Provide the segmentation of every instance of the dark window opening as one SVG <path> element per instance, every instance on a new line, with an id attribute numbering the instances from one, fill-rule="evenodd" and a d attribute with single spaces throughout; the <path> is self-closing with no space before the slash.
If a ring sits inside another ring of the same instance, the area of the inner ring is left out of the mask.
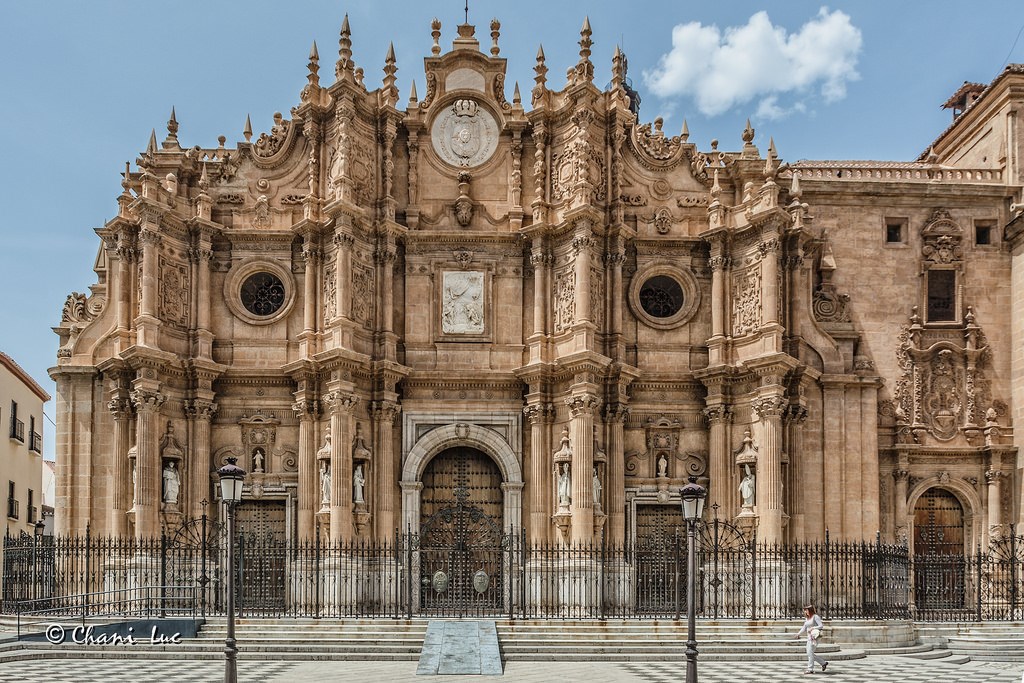
<path id="1" fill-rule="evenodd" d="M 642 309 L 653 318 L 670 318 L 679 312 L 683 305 L 683 292 L 679 283 L 671 277 L 663 275 L 657 275 L 645 281 L 639 293 L 639 298 Z"/>
<path id="2" fill-rule="evenodd" d="M 975 242 L 976 245 L 992 245 L 992 225 L 987 223 L 976 223 Z"/>
<path id="3" fill-rule="evenodd" d="M 905 222 L 897 220 L 891 220 L 886 223 L 886 243 L 903 243 L 905 240 L 904 230 Z"/>
<path id="4" fill-rule="evenodd" d="M 932 270 L 927 272 L 927 318 L 929 322 L 951 322 L 956 320 L 955 300 L 956 272 L 952 270 Z"/>
<path id="5" fill-rule="evenodd" d="M 246 309 L 251 313 L 258 316 L 268 316 L 277 312 L 285 302 L 285 288 L 280 279 L 270 273 L 260 272 L 247 278 L 241 288 L 241 300 Z"/>

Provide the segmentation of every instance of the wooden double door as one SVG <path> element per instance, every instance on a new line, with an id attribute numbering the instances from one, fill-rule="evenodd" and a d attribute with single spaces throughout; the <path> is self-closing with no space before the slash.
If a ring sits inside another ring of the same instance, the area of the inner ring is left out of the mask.
<path id="1" fill-rule="evenodd" d="M 920 610 L 960 610 L 965 608 L 965 583 L 966 561 L 964 540 L 964 513 L 962 505 L 954 494 L 944 489 L 932 488 L 925 492 L 916 504 L 914 522 L 914 587 L 916 608 Z"/>

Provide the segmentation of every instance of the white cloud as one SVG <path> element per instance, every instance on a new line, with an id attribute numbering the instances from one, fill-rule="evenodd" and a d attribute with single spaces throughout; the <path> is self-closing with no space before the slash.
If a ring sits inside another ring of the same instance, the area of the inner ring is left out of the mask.
<path id="1" fill-rule="evenodd" d="M 759 100 L 758 114 L 768 118 L 779 118 L 795 111 L 806 111 L 806 105 L 800 98 L 812 97 L 816 91 L 825 102 L 833 102 L 845 97 L 847 82 L 860 78 L 855 68 L 862 45 L 861 31 L 852 24 L 848 15 L 822 7 L 816 16 L 791 35 L 773 24 L 765 11 L 752 15 L 746 25 L 728 28 L 723 32 L 716 26 L 706 26 L 695 22 L 674 26 L 672 33 L 672 50 L 660 58 L 657 68 L 644 72 L 644 79 L 655 95 L 664 98 L 692 96 L 703 114 L 710 116 L 721 114 L 738 105 Z M 790 103 L 779 105 L 779 95 L 789 95 Z"/>

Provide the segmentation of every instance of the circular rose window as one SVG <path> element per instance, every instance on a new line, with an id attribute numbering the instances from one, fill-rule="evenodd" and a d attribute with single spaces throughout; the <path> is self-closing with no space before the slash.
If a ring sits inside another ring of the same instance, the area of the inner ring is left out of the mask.
<path id="1" fill-rule="evenodd" d="M 639 294 L 639 301 L 642 308 L 648 315 L 658 319 L 670 318 L 678 313 L 682 308 L 684 300 L 682 287 L 676 280 L 666 275 L 657 275 L 646 280 L 641 287 Z"/>
<path id="2" fill-rule="evenodd" d="M 274 314 L 285 304 L 286 294 L 284 283 L 275 275 L 267 272 L 258 272 L 246 278 L 241 287 L 240 295 L 241 301 L 246 310 L 257 316 L 269 316 Z"/>

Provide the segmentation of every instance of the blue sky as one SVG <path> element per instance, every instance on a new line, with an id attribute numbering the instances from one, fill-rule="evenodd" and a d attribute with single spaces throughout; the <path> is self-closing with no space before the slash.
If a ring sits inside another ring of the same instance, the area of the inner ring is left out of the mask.
<path id="1" fill-rule="evenodd" d="M 354 57 L 371 89 L 378 86 L 389 41 L 394 41 L 402 103 L 407 100 L 412 78 L 424 94 L 422 58 L 431 52 L 430 20 L 442 20 L 441 48 L 449 50 L 456 25 L 463 22 L 463 1 L 215 1 L 179 0 L 175 3 L 53 0 L 46 2 L 6 2 L 0 8 L 0 97 L 7 115 L 0 129 L 0 236 L 5 249 L 0 284 L 6 295 L 0 307 L 0 345 L 52 394 L 56 392 L 45 371 L 54 364 L 58 338 L 51 332 L 69 292 L 86 292 L 95 279 L 91 269 L 98 242 L 93 230 L 114 215 L 122 166 L 143 151 L 152 128 L 162 140 L 172 105 L 176 108 L 181 146 L 215 147 L 221 133 L 234 145 L 249 113 L 256 135 L 270 128 L 274 111 L 286 113 L 299 101 L 311 42 L 319 44 L 322 82 L 331 83 L 342 15 L 350 14 Z M 508 59 L 507 95 L 517 79 L 528 102 L 538 44 L 544 45 L 552 90 L 563 87 L 565 70 L 577 62 L 579 30 L 585 16 L 590 16 L 597 84 L 607 84 L 614 45 L 622 45 L 629 59 L 629 75 L 643 99 L 641 120 L 664 116 L 666 133 L 677 133 L 686 117 L 693 142 L 706 151 L 714 138 L 722 149 L 739 149 L 744 121 L 750 116 L 763 150 L 772 135 L 782 158 L 912 160 L 949 124 L 952 115 L 939 107 L 965 80 L 989 83 L 1007 62 L 1024 62 L 1024 7 L 1019 0 L 903 2 L 728 2 L 636 1 L 629 3 L 519 0 L 513 3 L 470 1 L 470 18 L 485 51 L 490 47 L 490 18 L 501 20 L 500 55 Z M 45 453 L 53 458 L 53 428 L 46 422 Z"/>

